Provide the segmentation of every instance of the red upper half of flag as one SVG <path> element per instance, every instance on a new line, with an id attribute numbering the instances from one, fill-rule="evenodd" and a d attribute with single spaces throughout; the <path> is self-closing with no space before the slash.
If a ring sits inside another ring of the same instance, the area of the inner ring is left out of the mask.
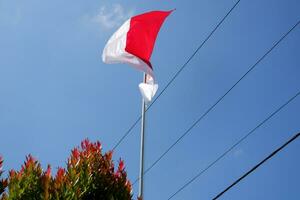
<path id="1" fill-rule="evenodd" d="M 151 56 L 155 43 L 158 33 L 162 25 L 166 18 L 172 11 L 153 11 L 135 16 L 124 22 L 124 23 L 110 38 L 104 48 L 102 56 L 103 62 L 111 64 L 116 63 L 125 63 L 130 65 L 144 72 L 150 76 L 154 79 L 154 75 L 152 66 L 150 60 Z"/>
<path id="2" fill-rule="evenodd" d="M 135 16 L 131 18 L 129 32 L 128 30 L 127 35 L 126 46 L 125 51 L 133 55 L 134 55 L 142 60 L 152 69 L 152 66 L 150 60 L 151 56 L 158 33 L 163 23 L 166 18 L 172 11 L 154 11 Z"/>

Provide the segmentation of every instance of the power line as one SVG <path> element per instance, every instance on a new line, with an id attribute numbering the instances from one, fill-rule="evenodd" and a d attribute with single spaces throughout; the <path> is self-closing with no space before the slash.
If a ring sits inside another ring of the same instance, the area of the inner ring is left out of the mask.
<path id="1" fill-rule="evenodd" d="M 239 3 L 242 0 L 238 0 L 234 5 L 221 20 L 206 38 L 198 47 L 194 52 L 188 59 L 179 69 L 167 84 L 163 89 L 157 96 L 149 106 L 147 107 L 146 112 L 147 112 L 158 99 L 167 89 L 171 84 L 184 69 L 188 64 L 194 57 L 198 52 L 205 44 L 211 37 L 214 33 L 220 26 L 230 14 Z M 125 133 L 116 144 L 113 148 L 113 150 L 115 150 L 129 134 L 136 125 L 140 120 L 141 118 L 141 114 L 137 119 Z"/>
<path id="2" fill-rule="evenodd" d="M 260 123 L 248 133 L 244 136 L 241 138 L 223 153 L 218 157 L 211 163 L 205 168 L 202 170 L 195 176 L 186 183 L 181 187 L 174 193 L 167 199 L 169 200 L 171 199 L 184 189 L 188 186 L 198 178 L 209 169 L 213 166 L 230 152 L 237 146 L 247 138 L 251 135 L 260 127 L 275 115 L 291 102 L 297 97 L 300 95 L 300 90 L 298 93 L 291 98 L 285 103 L 277 109 Z"/>
<path id="3" fill-rule="evenodd" d="M 254 171 L 264 163 L 288 145 L 293 141 L 299 137 L 300 135 L 300 133 L 297 134 L 293 136 L 293 137 L 280 147 L 274 151 L 268 156 L 266 158 L 256 165 L 246 173 L 238 179 L 235 181 L 229 186 L 224 190 L 214 197 L 213 200 L 216 200 L 229 190 L 243 179 L 253 172 Z"/>
<path id="4" fill-rule="evenodd" d="M 151 170 L 162 158 L 188 134 L 204 117 L 216 107 L 216 105 L 220 103 L 224 98 L 226 96 L 247 76 L 271 51 L 285 38 L 286 38 L 287 35 L 299 25 L 300 21 L 298 21 L 295 25 L 276 42 L 263 56 L 259 58 L 255 64 L 250 67 L 250 68 L 237 82 L 223 95 L 203 114 L 180 136 L 174 143 L 157 158 L 145 171 L 144 174 L 145 174 Z M 137 178 L 133 184 L 135 184 L 138 180 Z"/>

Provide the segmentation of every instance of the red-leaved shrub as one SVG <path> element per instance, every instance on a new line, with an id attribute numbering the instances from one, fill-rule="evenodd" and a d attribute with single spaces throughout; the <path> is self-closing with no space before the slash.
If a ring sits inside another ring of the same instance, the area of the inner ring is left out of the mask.
<path id="1" fill-rule="evenodd" d="M 92 143 L 87 139 L 82 142 L 80 146 L 73 149 L 69 158 L 68 158 L 66 168 L 58 168 L 57 172 L 55 176 L 51 176 L 51 169 L 50 164 L 44 172 L 41 166 L 41 164 L 30 155 L 26 156 L 26 160 L 22 166 L 20 171 L 11 170 L 7 179 L 0 179 L 0 200 L 97 200 L 132 200 L 131 189 L 131 183 L 128 181 L 124 166 L 124 162 L 120 160 L 116 169 L 115 169 L 112 157 L 112 151 L 103 154 L 102 151 L 100 142 Z M 3 172 L 2 167 L 3 161 L 0 156 L 0 178 Z"/>

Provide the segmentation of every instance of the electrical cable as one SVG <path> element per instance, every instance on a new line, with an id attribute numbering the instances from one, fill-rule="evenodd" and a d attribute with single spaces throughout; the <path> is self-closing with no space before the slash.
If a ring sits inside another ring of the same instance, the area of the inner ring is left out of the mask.
<path id="1" fill-rule="evenodd" d="M 280 111 L 297 97 L 300 95 L 300 90 L 299 92 L 288 100 L 288 101 L 278 108 L 266 118 L 261 122 L 254 128 L 248 133 L 241 138 L 236 142 L 229 148 L 219 156 L 211 163 L 205 168 L 202 170 L 195 176 L 186 183 L 181 187 L 174 193 L 168 198 L 168 200 L 172 199 L 174 197 L 180 192 L 188 186 L 203 174 L 209 169 L 213 166 L 230 152 L 237 146 L 251 135 L 259 128 L 269 120 Z"/>
<path id="2" fill-rule="evenodd" d="M 280 151 L 289 145 L 289 144 L 300 136 L 300 133 L 299 133 L 295 135 L 284 144 L 280 147 L 274 151 L 268 156 L 243 175 L 238 179 L 235 181 L 229 186 L 213 198 L 213 200 L 215 200 L 222 196 L 225 193 L 238 183 L 243 179 L 253 172 L 264 163 L 275 155 Z"/>

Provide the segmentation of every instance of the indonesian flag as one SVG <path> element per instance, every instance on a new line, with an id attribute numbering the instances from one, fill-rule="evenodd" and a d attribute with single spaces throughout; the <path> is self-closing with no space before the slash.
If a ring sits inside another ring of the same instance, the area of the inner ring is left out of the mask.
<path id="1" fill-rule="evenodd" d="M 102 58 L 104 62 L 109 64 L 118 63 L 125 63 L 129 64 L 138 69 L 146 73 L 146 79 L 144 83 L 140 83 L 139 86 L 141 93 L 143 97 L 146 102 L 150 102 L 154 96 L 159 86 L 153 81 L 155 80 L 154 75 L 153 68 L 150 61 L 151 56 L 158 33 L 163 23 L 166 18 L 172 11 L 154 11 L 135 16 L 127 20 L 111 37 L 104 48 Z"/>

